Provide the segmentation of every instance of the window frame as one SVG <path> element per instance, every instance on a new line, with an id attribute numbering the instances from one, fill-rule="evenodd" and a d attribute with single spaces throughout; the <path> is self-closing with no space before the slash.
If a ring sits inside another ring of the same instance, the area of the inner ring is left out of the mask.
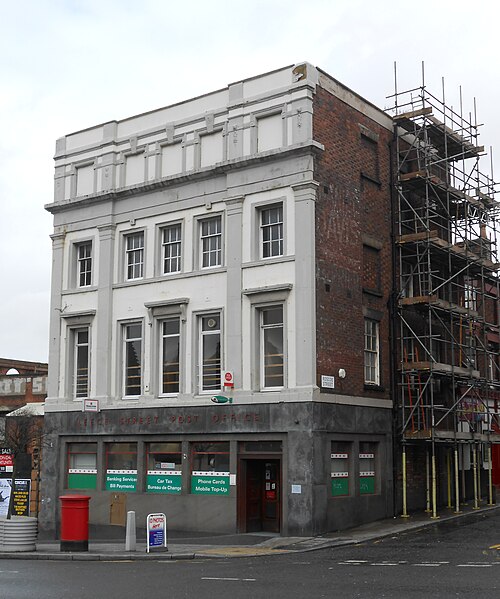
<path id="1" fill-rule="evenodd" d="M 372 496 L 380 494 L 380 487 L 381 483 L 380 478 L 380 442 L 376 441 L 359 441 L 358 446 L 358 491 L 360 496 Z M 362 484 L 363 479 L 373 479 L 373 490 L 364 491 Z M 366 470 L 362 469 L 362 466 L 366 466 L 368 461 L 373 468 L 373 470 Z"/>
<path id="2" fill-rule="evenodd" d="M 186 334 L 185 327 L 187 316 L 187 307 L 190 299 L 186 297 L 156 302 L 146 302 L 144 305 L 148 314 L 148 320 L 151 325 L 152 334 L 150 341 L 151 368 L 150 379 L 152 383 L 152 393 L 159 398 L 175 397 L 184 391 L 185 384 L 184 380 L 185 376 Z M 161 346 L 162 340 L 161 330 L 163 321 L 175 318 L 179 318 L 179 333 L 180 337 L 179 342 L 179 391 L 172 394 L 161 394 L 162 388 L 161 382 L 162 372 L 161 364 L 162 356 L 162 350 Z"/>
<path id="3" fill-rule="evenodd" d="M 204 215 L 196 219 L 197 233 L 196 237 L 198 245 L 198 257 L 197 259 L 198 269 L 204 271 L 208 271 L 213 269 L 220 268 L 224 265 L 224 222 L 222 213 L 218 213 L 208 216 Z M 218 221 L 220 225 L 219 231 L 214 234 L 203 236 L 203 225 L 210 221 Z M 207 252 L 204 251 L 204 239 L 209 240 L 217 237 L 220 239 L 220 247 L 214 250 L 209 248 Z M 219 263 L 204 265 L 204 255 L 207 254 L 209 255 L 214 252 L 220 254 Z"/>
<path id="4" fill-rule="evenodd" d="M 353 486 L 354 470 L 353 466 L 354 444 L 352 440 L 339 440 L 335 439 L 330 441 L 330 461 L 331 487 L 330 496 L 335 499 L 350 497 L 353 495 Z M 341 479 L 345 481 L 345 484 L 339 483 L 335 484 L 334 479 Z"/>
<path id="5" fill-rule="evenodd" d="M 138 230 L 123 232 L 123 277 L 124 281 L 129 282 L 139 281 L 144 279 L 145 269 L 146 245 L 146 233 L 144 229 L 138 229 Z M 142 247 L 130 248 L 128 246 L 130 238 L 131 239 L 142 235 Z M 129 267 L 136 268 L 139 264 L 140 270 L 140 276 L 129 277 Z M 133 256 L 137 252 L 141 252 L 142 261 L 130 262 L 130 256 Z"/>
<path id="6" fill-rule="evenodd" d="M 158 348 L 159 365 L 158 366 L 159 377 L 158 384 L 158 397 L 169 397 L 176 396 L 180 393 L 181 387 L 181 371 L 182 349 L 182 324 L 180 314 L 167 317 L 167 316 L 158 319 L 158 335 L 159 339 Z M 178 355 L 177 370 L 177 388 L 173 391 L 164 391 L 164 379 L 165 375 L 164 368 L 164 344 L 166 338 L 171 339 L 170 338 L 177 338 L 177 349 Z M 174 334 L 169 334 L 165 335 L 163 331 L 165 323 L 176 321 L 178 325 L 178 332 Z"/>
<path id="7" fill-rule="evenodd" d="M 259 240 L 259 259 L 266 260 L 283 257 L 285 254 L 285 227 L 284 208 L 283 201 L 273 203 L 261 206 L 258 210 Z M 269 213 L 274 210 L 278 210 L 281 212 L 279 221 L 266 223 L 263 222 L 264 214 Z M 278 253 L 272 253 L 272 251 L 266 256 L 265 248 L 267 243 L 271 249 L 275 243 L 278 243 L 279 249 Z M 275 240 L 272 236 L 272 231 L 276 228 L 278 228 L 280 236 Z M 271 231 L 271 238 L 267 241 L 264 235 L 265 231 Z"/>
<path id="8" fill-rule="evenodd" d="M 92 240 L 87 240 L 75 243 L 76 276 L 75 285 L 78 288 L 87 288 L 92 286 L 93 272 L 92 274 L 93 266 L 93 245 Z M 90 247 L 90 252 L 88 256 L 81 257 L 82 248 Z M 82 276 L 89 281 L 82 284 Z M 84 269 L 84 265 L 88 265 L 88 268 Z"/>
<path id="9" fill-rule="evenodd" d="M 223 368 L 223 316 L 221 309 L 196 314 L 197 348 L 196 355 L 197 355 L 196 374 L 196 388 L 199 395 L 213 394 L 221 391 L 222 387 L 222 383 L 221 379 Z M 203 333 L 203 320 L 212 318 L 219 318 L 219 326 L 210 334 L 218 334 L 219 338 L 219 342 L 218 385 L 211 388 L 205 388 L 203 383 L 204 379 L 204 361 L 203 340 L 209 333 Z"/>
<path id="10" fill-rule="evenodd" d="M 79 442 L 71 441 L 66 444 L 66 465 L 65 476 L 66 480 L 65 488 L 72 489 L 86 489 L 93 490 L 97 489 L 98 473 L 98 465 L 99 461 L 98 456 L 99 446 L 97 441 L 91 441 Z M 82 467 L 72 463 L 72 457 L 78 455 L 91 455 L 96 457 L 93 463 L 93 467 L 86 465 Z M 70 484 L 70 475 L 83 475 L 92 484 L 87 484 L 83 486 Z M 82 451 L 80 447 L 85 446 L 90 451 Z M 78 446 L 80 451 L 71 451 Z"/>
<path id="11" fill-rule="evenodd" d="M 366 317 L 364 319 L 364 381 L 365 385 L 376 386 L 380 386 L 380 322 L 372 318 Z M 375 339 L 375 348 L 369 347 L 368 340 L 372 340 Z M 371 379 L 368 375 L 368 369 L 373 370 L 375 376 Z M 375 327 L 375 331 L 368 331 L 367 326 L 373 326 Z M 369 357 L 374 357 L 374 363 L 369 363 L 367 359 Z"/>
<path id="12" fill-rule="evenodd" d="M 189 453 L 190 457 L 190 473 L 192 476 L 196 472 L 212 473 L 215 476 L 229 476 L 230 472 L 231 449 L 229 441 L 216 441 L 209 440 L 205 441 L 194 441 L 190 442 L 190 449 Z M 215 466 L 215 456 L 226 456 L 228 469 L 224 470 L 217 469 L 211 470 L 195 470 L 195 463 L 197 456 L 213 456 L 214 460 L 214 464 L 209 466 L 213 468 L 219 468 L 222 466 Z M 206 448 L 201 450 L 197 449 L 205 445 L 210 446 L 210 450 Z"/>
<path id="13" fill-rule="evenodd" d="M 183 271 L 183 235 L 184 237 L 183 225 L 181 221 L 170 222 L 159 227 L 159 243 L 160 249 L 158 273 L 162 276 L 168 276 L 178 274 Z M 173 229 L 178 227 L 179 233 L 179 239 L 174 241 L 165 242 L 165 233 L 169 230 Z M 166 260 L 177 260 L 178 264 L 178 270 L 166 270 L 165 267 Z M 166 253 L 167 247 L 171 247 L 177 244 L 179 250 L 178 255 L 166 257 Z"/>
<path id="14" fill-rule="evenodd" d="M 137 487 L 138 481 L 139 453 L 139 443 L 134 440 L 129 442 L 125 441 L 106 441 L 104 444 L 104 462 L 105 484 L 105 490 L 115 492 L 139 492 Z M 135 456 L 135 460 L 132 459 L 132 467 L 123 467 L 117 468 L 116 465 L 125 466 L 125 464 L 115 464 L 110 468 L 110 456 Z M 128 485 L 125 487 L 118 487 L 112 476 L 127 476 Z M 124 450 L 120 451 L 110 451 L 110 448 L 114 448 L 119 449 L 118 446 L 122 446 Z M 127 449 L 123 446 L 129 446 Z"/>
<path id="15" fill-rule="evenodd" d="M 264 305 L 257 307 L 259 323 L 259 382 L 261 391 L 276 391 L 285 388 L 285 323 L 284 304 L 281 302 Z M 266 331 L 278 329 L 281 329 L 282 368 L 281 371 L 282 385 L 266 385 L 266 357 L 268 357 L 265 350 L 266 335 Z M 264 317 L 265 313 L 281 307 L 281 323 L 277 324 L 273 323 L 269 324 L 264 324 Z"/>
<path id="16" fill-rule="evenodd" d="M 279 305 L 283 306 L 283 343 L 284 365 L 284 375 L 283 386 L 276 390 L 286 389 L 288 386 L 288 378 L 289 374 L 288 370 L 289 358 L 288 335 L 288 303 L 289 295 L 293 287 L 292 283 L 285 283 L 269 287 L 246 288 L 242 290 L 243 296 L 247 298 L 248 302 L 247 306 L 250 311 L 251 358 L 252 365 L 251 372 L 251 387 L 254 392 L 258 392 L 262 391 L 260 367 L 261 356 L 260 343 L 260 317 L 259 310 L 263 308 Z"/>
<path id="17" fill-rule="evenodd" d="M 88 329 L 88 370 L 87 397 L 92 397 L 92 375 L 93 377 L 92 364 L 93 357 L 92 354 L 92 329 L 93 319 L 97 311 L 93 310 L 78 312 L 67 312 L 60 314 L 66 328 L 64 337 L 65 341 L 65 358 L 66 362 L 65 371 L 64 390 L 65 396 L 76 402 L 82 401 L 84 397 L 75 397 L 74 389 L 75 373 L 76 364 L 75 359 L 76 352 L 75 350 L 76 332 L 84 329 Z"/>
<path id="18" fill-rule="evenodd" d="M 121 382 L 121 389 L 122 399 L 129 400 L 136 400 L 143 395 L 144 389 L 144 331 L 145 331 L 143 319 L 139 319 L 135 320 L 125 321 L 120 322 L 121 362 L 121 368 L 120 372 Z M 138 394 L 127 394 L 127 344 L 139 340 L 140 340 L 139 372 L 140 382 L 139 381 L 140 388 Z M 140 324 L 141 330 L 141 337 L 126 338 L 127 327 L 136 326 Z"/>
<path id="19" fill-rule="evenodd" d="M 72 394 L 72 400 L 79 401 L 88 398 L 90 394 L 90 326 L 86 325 L 86 326 L 71 328 L 72 340 L 72 348 L 73 352 L 72 361 L 72 380 L 71 384 Z M 78 379 L 79 348 L 82 348 L 86 346 L 86 360 L 87 364 L 86 385 L 86 392 L 83 396 L 78 394 L 78 388 L 79 384 Z M 87 332 L 87 341 L 85 342 L 79 343 L 78 339 L 79 333 Z"/>
<path id="20" fill-rule="evenodd" d="M 251 259 L 256 262 L 267 262 L 280 261 L 286 259 L 288 250 L 287 236 L 288 226 L 288 212 L 287 197 L 282 195 L 277 197 L 252 203 L 251 224 L 251 247 L 250 251 Z M 279 255 L 264 257 L 263 246 L 262 221 L 262 215 L 267 210 L 269 210 L 281 206 L 282 228 L 282 253 Z"/>

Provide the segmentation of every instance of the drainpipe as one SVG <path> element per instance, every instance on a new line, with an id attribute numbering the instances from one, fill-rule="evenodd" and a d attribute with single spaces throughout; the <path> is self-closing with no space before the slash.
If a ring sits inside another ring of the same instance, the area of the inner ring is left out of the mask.
<path id="1" fill-rule="evenodd" d="M 391 358 L 389 362 L 390 368 L 390 395 L 393 405 L 392 423 L 393 465 L 393 485 L 392 492 L 393 516 L 397 517 L 398 513 L 397 491 L 398 471 L 397 461 L 400 447 L 399 439 L 401 435 L 399 421 L 399 398 L 397 392 L 398 387 L 396 378 L 398 369 L 396 363 L 398 354 L 396 340 L 396 305 L 397 292 L 396 269 L 396 250 L 395 211 L 396 207 L 394 162 L 396 147 L 396 129 L 393 128 L 393 137 L 389 145 L 390 190 L 391 220 L 391 266 L 392 270 L 391 277 L 391 291 L 388 302 L 389 314 L 389 330 Z M 403 442 L 404 464 L 404 477 L 406 478 L 406 450 Z M 406 479 L 404 480 L 403 487 L 404 502 L 406 503 Z M 404 518 L 407 509 L 405 504 L 403 511 Z"/>

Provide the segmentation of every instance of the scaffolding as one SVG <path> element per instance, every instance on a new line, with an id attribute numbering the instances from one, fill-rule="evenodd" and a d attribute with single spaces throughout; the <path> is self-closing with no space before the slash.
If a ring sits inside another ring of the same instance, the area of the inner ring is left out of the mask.
<path id="1" fill-rule="evenodd" d="M 479 136 L 475 102 L 473 114 L 464 115 L 461 94 L 458 111 L 446 105 L 444 83 L 441 100 L 426 89 L 422 68 L 422 86 L 403 91 L 398 91 L 396 71 L 393 104 L 395 174 L 393 194 L 394 260 L 393 329 L 396 342 L 394 376 L 397 437 L 401 443 L 402 503 L 403 517 L 423 503 L 434 519 L 438 517 L 438 507 L 444 506 L 460 511 L 460 504 L 472 498 L 477 509 L 486 494 L 487 503 L 493 504 L 492 473 L 492 444 L 500 443 L 499 281 L 497 252 L 499 205 L 496 201 L 492 158 L 489 175 L 480 170 L 486 153 L 478 141 Z M 421 492 L 409 489 L 408 468 L 412 478 L 426 481 Z"/>

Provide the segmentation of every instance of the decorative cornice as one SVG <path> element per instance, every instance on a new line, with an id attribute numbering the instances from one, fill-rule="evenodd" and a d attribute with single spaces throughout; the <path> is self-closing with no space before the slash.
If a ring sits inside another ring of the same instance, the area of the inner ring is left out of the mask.
<path id="1" fill-rule="evenodd" d="M 324 146 L 313 140 L 283 148 L 272 150 L 248 157 L 242 157 L 229 160 L 217 166 L 198 169 L 185 173 L 177 174 L 170 177 L 110 191 L 99 192 L 76 198 L 47 204 L 43 207 L 49 212 L 53 214 L 84 206 L 123 198 L 166 189 L 175 185 L 206 179 L 257 164 L 271 162 L 278 159 L 284 159 L 293 156 L 300 156 L 310 154 L 316 154 L 324 150 Z"/>
<path id="2" fill-rule="evenodd" d="M 243 289 L 241 294 L 246 296 L 255 295 L 261 293 L 265 293 L 279 291 L 289 291 L 293 288 L 293 284 L 289 283 L 281 284 L 252 288 Z"/>

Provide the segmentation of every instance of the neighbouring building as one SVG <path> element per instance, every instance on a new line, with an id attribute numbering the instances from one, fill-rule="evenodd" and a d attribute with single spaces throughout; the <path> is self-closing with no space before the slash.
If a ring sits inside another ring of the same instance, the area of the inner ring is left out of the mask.
<path id="1" fill-rule="evenodd" d="M 304 62 L 232 84 L 225 89 L 123 120 L 109 122 L 62 137 L 56 144 L 54 202 L 46 207 L 54 216 L 52 297 L 48 394 L 45 413 L 45 435 L 52 448 L 44 458 L 42 528 L 56 531 L 59 515 L 58 495 L 71 492 L 90 494 L 90 521 L 94 524 L 124 524 L 127 510 L 134 510 L 140 523 L 153 511 L 166 512 L 171 528 L 225 532 L 267 530 L 289 535 L 308 535 L 345 528 L 392 515 L 401 508 L 394 484 L 394 440 L 399 453 L 399 430 L 393 435 L 394 415 L 401 412 L 398 355 L 394 333 L 399 267 L 396 260 L 395 141 L 394 119 L 316 67 Z"/>
<path id="2" fill-rule="evenodd" d="M 39 507 L 40 466 L 42 446 L 43 414 L 44 402 L 46 395 L 48 364 L 28 361 L 0 358 L 0 478 L 5 484 L 13 478 L 14 460 L 13 452 L 17 454 L 16 458 L 18 475 L 23 481 L 18 483 L 16 508 L 20 514 L 37 515 Z M 23 438 L 15 434 L 18 420 L 21 416 Z M 3 501 L 0 511 L 1 514 L 6 508 Z M 11 447 L 13 441 L 19 447 Z M 18 453 L 21 443 L 23 451 Z M 16 440 L 22 442 L 17 444 Z"/>
<path id="3" fill-rule="evenodd" d="M 11 412 L 26 405 L 27 403 L 40 402 L 44 402 L 46 395 L 48 364 L 44 363 L 16 360 L 12 359 L 0 358 L 0 446 L 5 439 L 5 416 Z"/>

